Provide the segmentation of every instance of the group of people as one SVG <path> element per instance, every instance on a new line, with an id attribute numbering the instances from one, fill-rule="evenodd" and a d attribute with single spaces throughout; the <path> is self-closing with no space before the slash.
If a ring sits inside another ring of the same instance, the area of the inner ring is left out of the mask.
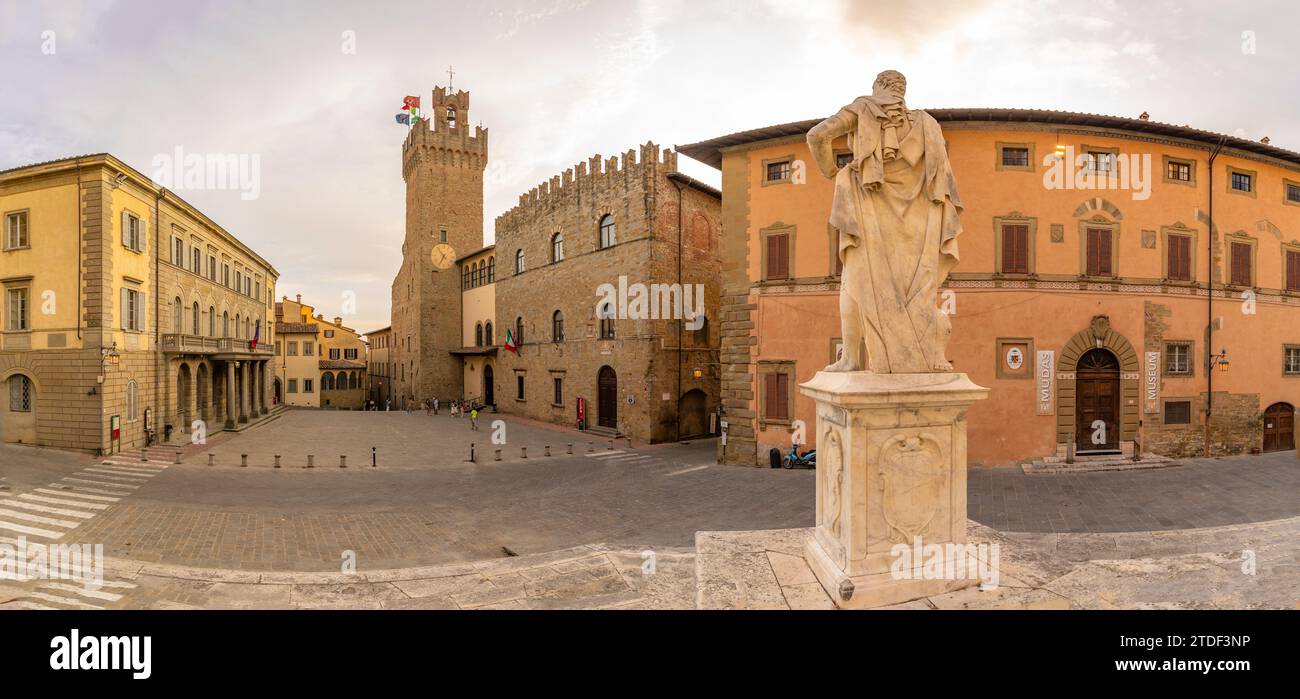
<path id="1" fill-rule="evenodd" d="M 477 424 L 478 412 L 477 408 L 468 400 L 457 400 L 448 402 L 449 411 L 452 417 L 457 418 L 464 416 L 469 418 L 471 430 L 478 430 Z M 424 408 L 427 415 L 438 415 L 443 404 L 437 397 L 423 401 Z M 388 399 L 384 400 L 382 407 L 376 404 L 376 400 L 370 399 L 367 404 L 366 409 L 372 411 L 379 410 L 392 411 L 392 401 Z M 412 399 L 403 400 L 405 413 L 412 415 L 417 403 Z"/>

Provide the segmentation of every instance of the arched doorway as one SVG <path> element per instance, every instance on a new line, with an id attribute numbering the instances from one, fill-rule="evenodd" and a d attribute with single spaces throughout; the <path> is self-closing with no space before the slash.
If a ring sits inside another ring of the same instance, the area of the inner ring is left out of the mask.
<path id="1" fill-rule="evenodd" d="M 1120 364 L 1115 355 L 1106 349 L 1096 348 L 1081 355 L 1076 370 L 1076 441 L 1079 453 L 1094 452 L 1114 452 L 1119 450 L 1120 432 Z"/>
<path id="2" fill-rule="evenodd" d="M 598 426 L 617 429 L 617 405 L 618 401 L 617 378 L 615 370 L 608 366 L 603 366 L 598 372 Z"/>
<path id="3" fill-rule="evenodd" d="M 181 433 L 188 433 L 190 422 L 193 418 L 189 411 L 193 389 L 190 369 L 187 364 L 181 363 L 178 369 L 177 380 L 177 402 L 176 406 L 177 424 Z"/>
<path id="4" fill-rule="evenodd" d="M 678 407 L 679 439 L 708 435 L 707 396 L 701 389 L 692 389 L 680 398 Z"/>
<path id="5" fill-rule="evenodd" d="M 273 381 L 273 405 L 279 405 L 282 399 L 281 394 L 281 382 L 279 378 L 275 378 Z"/>
<path id="6" fill-rule="evenodd" d="M 494 373 L 492 365 L 485 363 L 483 374 L 483 401 L 486 406 L 491 406 L 495 404 L 494 395 Z"/>
<path id="7" fill-rule="evenodd" d="M 32 444 L 36 443 L 36 415 L 37 393 L 35 384 L 27 374 L 15 373 L 7 378 L 4 383 L 5 394 L 2 417 L 0 421 L 0 438 L 6 443 L 19 443 Z"/>
<path id="8" fill-rule="evenodd" d="M 1269 406 L 1264 413 L 1263 452 L 1269 452 L 1290 450 L 1295 448 L 1294 432 L 1295 408 L 1291 404 L 1280 402 Z"/>

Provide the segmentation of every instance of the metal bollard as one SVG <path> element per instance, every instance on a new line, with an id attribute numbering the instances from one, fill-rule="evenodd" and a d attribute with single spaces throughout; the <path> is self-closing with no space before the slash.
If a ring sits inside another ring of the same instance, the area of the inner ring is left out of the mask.
<path id="1" fill-rule="evenodd" d="M 339 455 L 339 468 L 346 468 L 346 455 Z"/>
<path id="2" fill-rule="evenodd" d="M 208 466 L 212 466 L 215 465 L 215 455 L 212 453 L 208 453 Z"/>
<path id="3" fill-rule="evenodd" d="M 614 450 L 614 441 L 612 438 L 610 441 L 609 439 L 609 444 L 608 449 L 612 450 L 613 448 Z"/>
<path id="4" fill-rule="evenodd" d="M 633 448 L 632 440 L 629 436 L 627 439 L 628 444 L 628 448 Z"/>
<path id="5" fill-rule="evenodd" d="M 377 452 L 376 447 L 372 446 L 372 468 L 377 466 Z"/>
<path id="6" fill-rule="evenodd" d="M 470 455 L 468 460 L 471 464 L 476 462 L 476 457 L 475 452 L 476 444 L 472 443 L 471 442 Z"/>
<path id="7" fill-rule="evenodd" d="M 243 467 L 247 467 L 248 463 L 247 464 L 247 459 L 248 455 L 246 454 L 241 454 L 241 462 L 240 466 Z"/>
<path id="8" fill-rule="evenodd" d="M 594 451 L 594 447 L 592 442 L 588 442 L 587 452 L 592 452 Z"/>
<path id="9" fill-rule="evenodd" d="M 309 454 L 307 457 L 307 463 L 306 468 L 314 468 L 314 455 Z"/>
<path id="10" fill-rule="evenodd" d="M 568 443 L 567 446 L 567 454 L 573 455 L 573 447 L 572 443 Z"/>
<path id="11" fill-rule="evenodd" d="M 281 455 L 275 453 L 274 458 L 274 468 L 281 468 Z"/>
<path id="12" fill-rule="evenodd" d="M 181 464 L 182 462 L 181 452 L 178 451 L 175 453 L 174 464 Z"/>
<path id="13" fill-rule="evenodd" d="M 143 448 L 140 451 L 140 457 L 142 462 L 147 462 L 148 460 L 147 453 L 147 449 Z"/>
<path id="14" fill-rule="evenodd" d="M 547 444 L 544 448 L 544 456 L 548 456 L 547 457 L 551 456 L 550 452 L 550 448 Z"/>
<path id="15" fill-rule="evenodd" d="M 501 449 L 495 449 L 494 452 L 494 461 L 501 461 Z"/>
<path id="16" fill-rule="evenodd" d="M 521 447 L 521 458 L 526 459 L 527 459 L 526 448 L 527 447 Z"/>

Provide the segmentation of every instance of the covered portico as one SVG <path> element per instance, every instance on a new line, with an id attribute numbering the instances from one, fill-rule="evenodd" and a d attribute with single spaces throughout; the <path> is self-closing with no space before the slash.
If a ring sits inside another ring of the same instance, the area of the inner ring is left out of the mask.
<path id="1" fill-rule="evenodd" d="M 198 431 L 200 437 L 221 430 L 237 430 L 262 419 L 270 413 L 272 372 L 269 364 L 273 357 L 272 347 L 262 344 L 253 348 L 248 340 L 232 338 L 214 338 L 184 335 L 163 335 L 162 349 L 166 364 L 164 412 L 166 423 L 173 426 L 173 438 L 188 434 L 191 442 Z"/>

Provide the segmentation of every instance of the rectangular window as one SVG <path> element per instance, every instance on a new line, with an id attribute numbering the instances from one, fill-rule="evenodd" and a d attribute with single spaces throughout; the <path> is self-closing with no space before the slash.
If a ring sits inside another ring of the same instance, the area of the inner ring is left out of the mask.
<path id="1" fill-rule="evenodd" d="M 313 393 L 313 379 L 303 379 L 303 393 Z"/>
<path id="2" fill-rule="evenodd" d="M 525 388 L 524 375 L 518 373 L 516 376 L 517 400 L 525 400 Z"/>
<path id="3" fill-rule="evenodd" d="M 1166 179 L 1182 182 L 1190 182 L 1192 174 L 1192 166 L 1190 162 L 1171 160 L 1166 161 Z"/>
<path id="4" fill-rule="evenodd" d="M 1253 192 L 1253 178 L 1251 174 L 1240 172 L 1231 172 L 1231 189 L 1243 192 Z"/>
<path id="5" fill-rule="evenodd" d="M 216 257 L 212 255 L 208 255 L 208 278 L 214 282 L 217 280 L 217 266 Z"/>
<path id="6" fill-rule="evenodd" d="M 184 241 L 177 237 L 172 237 L 172 244 L 171 263 L 178 267 L 183 267 L 185 259 L 184 248 L 185 248 Z"/>
<path id="7" fill-rule="evenodd" d="M 1167 280 L 1192 281 L 1191 258 L 1191 248 L 1192 240 L 1191 236 L 1169 234 L 1167 238 Z"/>
<path id="8" fill-rule="evenodd" d="M 338 360 L 340 357 L 340 350 L 337 348 L 329 348 L 329 358 L 332 360 Z"/>
<path id="9" fill-rule="evenodd" d="M 145 329 L 145 294 L 135 289 L 123 288 L 121 292 L 121 327 L 126 330 L 141 331 Z M 198 334 L 198 328 L 195 328 L 195 334 Z"/>
<path id="10" fill-rule="evenodd" d="M 785 373 L 770 373 L 765 375 L 764 397 L 765 405 L 764 418 L 770 420 L 786 420 L 790 418 L 788 409 L 789 393 L 789 375 Z"/>
<path id="11" fill-rule="evenodd" d="M 6 315 L 7 313 L 6 329 L 10 331 L 25 331 L 29 329 L 28 310 L 28 288 L 12 288 L 7 290 Z"/>
<path id="12" fill-rule="evenodd" d="M 769 163 L 766 165 L 766 181 L 773 182 L 786 181 L 790 179 L 792 165 L 790 161 L 785 160 Z"/>
<path id="13" fill-rule="evenodd" d="M 1300 203 L 1300 184 L 1286 183 L 1285 194 L 1287 201 L 1294 203 Z"/>
<path id="14" fill-rule="evenodd" d="M 335 337 L 334 336 L 334 330 L 330 329 L 327 329 L 323 331 L 324 333 L 324 337 L 329 338 Z"/>
<path id="15" fill-rule="evenodd" d="M 1087 240 L 1087 276 L 1109 276 L 1113 275 L 1112 262 L 1112 230 L 1099 228 L 1088 228 L 1086 232 Z"/>
<path id="16" fill-rule="evenodd" d="M 1091 170 L 1096 173 L 1110 173 L 1114 171 L 1117 158 L 1117 154 L 1104 151 L 1089 151 L 1087 154 L 1087 161 Z"/>
<path id="17" fill-rule="evenodd" d="M 1300 347 L 1286 347 L 1284 350 L 1284 373 L 1291 375 L 1300 374 Z"/>
<path id="18" fill-rule="evenodd" d="M 228 288 L 230 287 L 230 275 L 231 269 L 229 263 L 223 263 L 222 268 L 222 285 Z"/>
<path id="19" fill-rule="evenodd" d="M 312 356 L 314 349 L 314 343 L 309 341 L 303 343 L 303 356 Z"/>
<path id="20" fill-rule="evenodd" d="M 287 379 L 287 393 L 298 393 L 298 384 L 297 379 Z"/>
<path id="21" fill-rule="evenodd" d="M 766 238 L 767 252 L 767 280 L 785 280 L 790 278 L 789 261 L 789 234 L 771 234 Z"/>
<path id="22" fill-rule="evenodd" d="M 1192 371 L 1191 355 L 1192 349 L 1191 345 L 1186 343 L 1170 343 L 1165 345 L 1165 373 L 1169 375 L 1190 375 Z"/>
<path id="23" fill-rule="evenodd" d="M 144 238 L 144 227 L 140 218 L 128 212 L 124 212 L 123 217 L 122 243 L 124 247 L 137 252 L 143 252 L 145 247 Z"/>
<path id="24" fill-rule="evenodd" d="M 851 164 L 853 159 L 853 154 L 850 152 L 842 152 L 835 155 L 836 166 L 841 169 Z"/>
<path id="25" fill-rule="evenodd" d="M 1249 243 L 1239 242 L 1231 242 L 1231 265 L 1230 284 L 1237 286 L 1248 287 L 1253 286 L 1252 265 L 1252 247 Z"/>
<path id="26" fill-rule="evenodd" d="M 283 349 L 281 341 L 275 341 L 275 355 L 282 355 Z"/>
<path id="27" fill-rule="evenodd" d="M 295 341 L 288 341 L 287 344 L 287 356 L 298 356 L 298 343 Z"/>
<path id="28" fill-rule="evenodd" d="M 7 214 L 5 218 L 5 250 L 12 249 L 25 248 L 30 246 L 28 223 L 28 212 L 23 211 Z"/>
<path id="29" fill-rule="evenodd" d="M 344 349 L 344 359 L 351 360 L 356 360 L 358 356 L 358 350 L 354 348 L 352 349 Z"/>
<path id="30" fill-rule="evenodd" d="M 202 275 L 202 270 L 203 252 L 196 246 L 192 248 L 191 263 L 191 271 L 197 275 Z"/>
<path id="31" fill-rule="evenodd" d="M 1029 228 L 1028 224 L 1004 224 L 1001 229 L 1002 241 L 1002 274 L 1029 274 L 1028 262 L 1029 244 L 1028 240 Z"/>
<path id="32" fill-rule="evenodd" d="M 1002 166 L 1007 167 L 1029 167 L 1029 149 L 1026 147 L 1003 147 L 1001 153 Z"/>
<path id="33" fill-rule="evenodd" d="M 1184 425 L 1191 424 L 1191 405 L 1190 401 L 1167 401 L 1164 405 L 1164 424 L 1169 425 Z"/>
<path id="34" fill-rule="evenodd" d="M 1286 269 L 1286 289 L 1290 291 L 1300 291 L 1300 250 L 1292 250 L 1288 249 L 1286 252 L 1286 261 L 1285 265 Z"/>
<path id="35" fill-rule="evenodd" d="M 553 380 L 553 387 L 554 393 L 553 400 L 553 404 L 558 405 L 563 405 L 564 401 L 563 396 L 563 379 L 556 376 Z"/>

